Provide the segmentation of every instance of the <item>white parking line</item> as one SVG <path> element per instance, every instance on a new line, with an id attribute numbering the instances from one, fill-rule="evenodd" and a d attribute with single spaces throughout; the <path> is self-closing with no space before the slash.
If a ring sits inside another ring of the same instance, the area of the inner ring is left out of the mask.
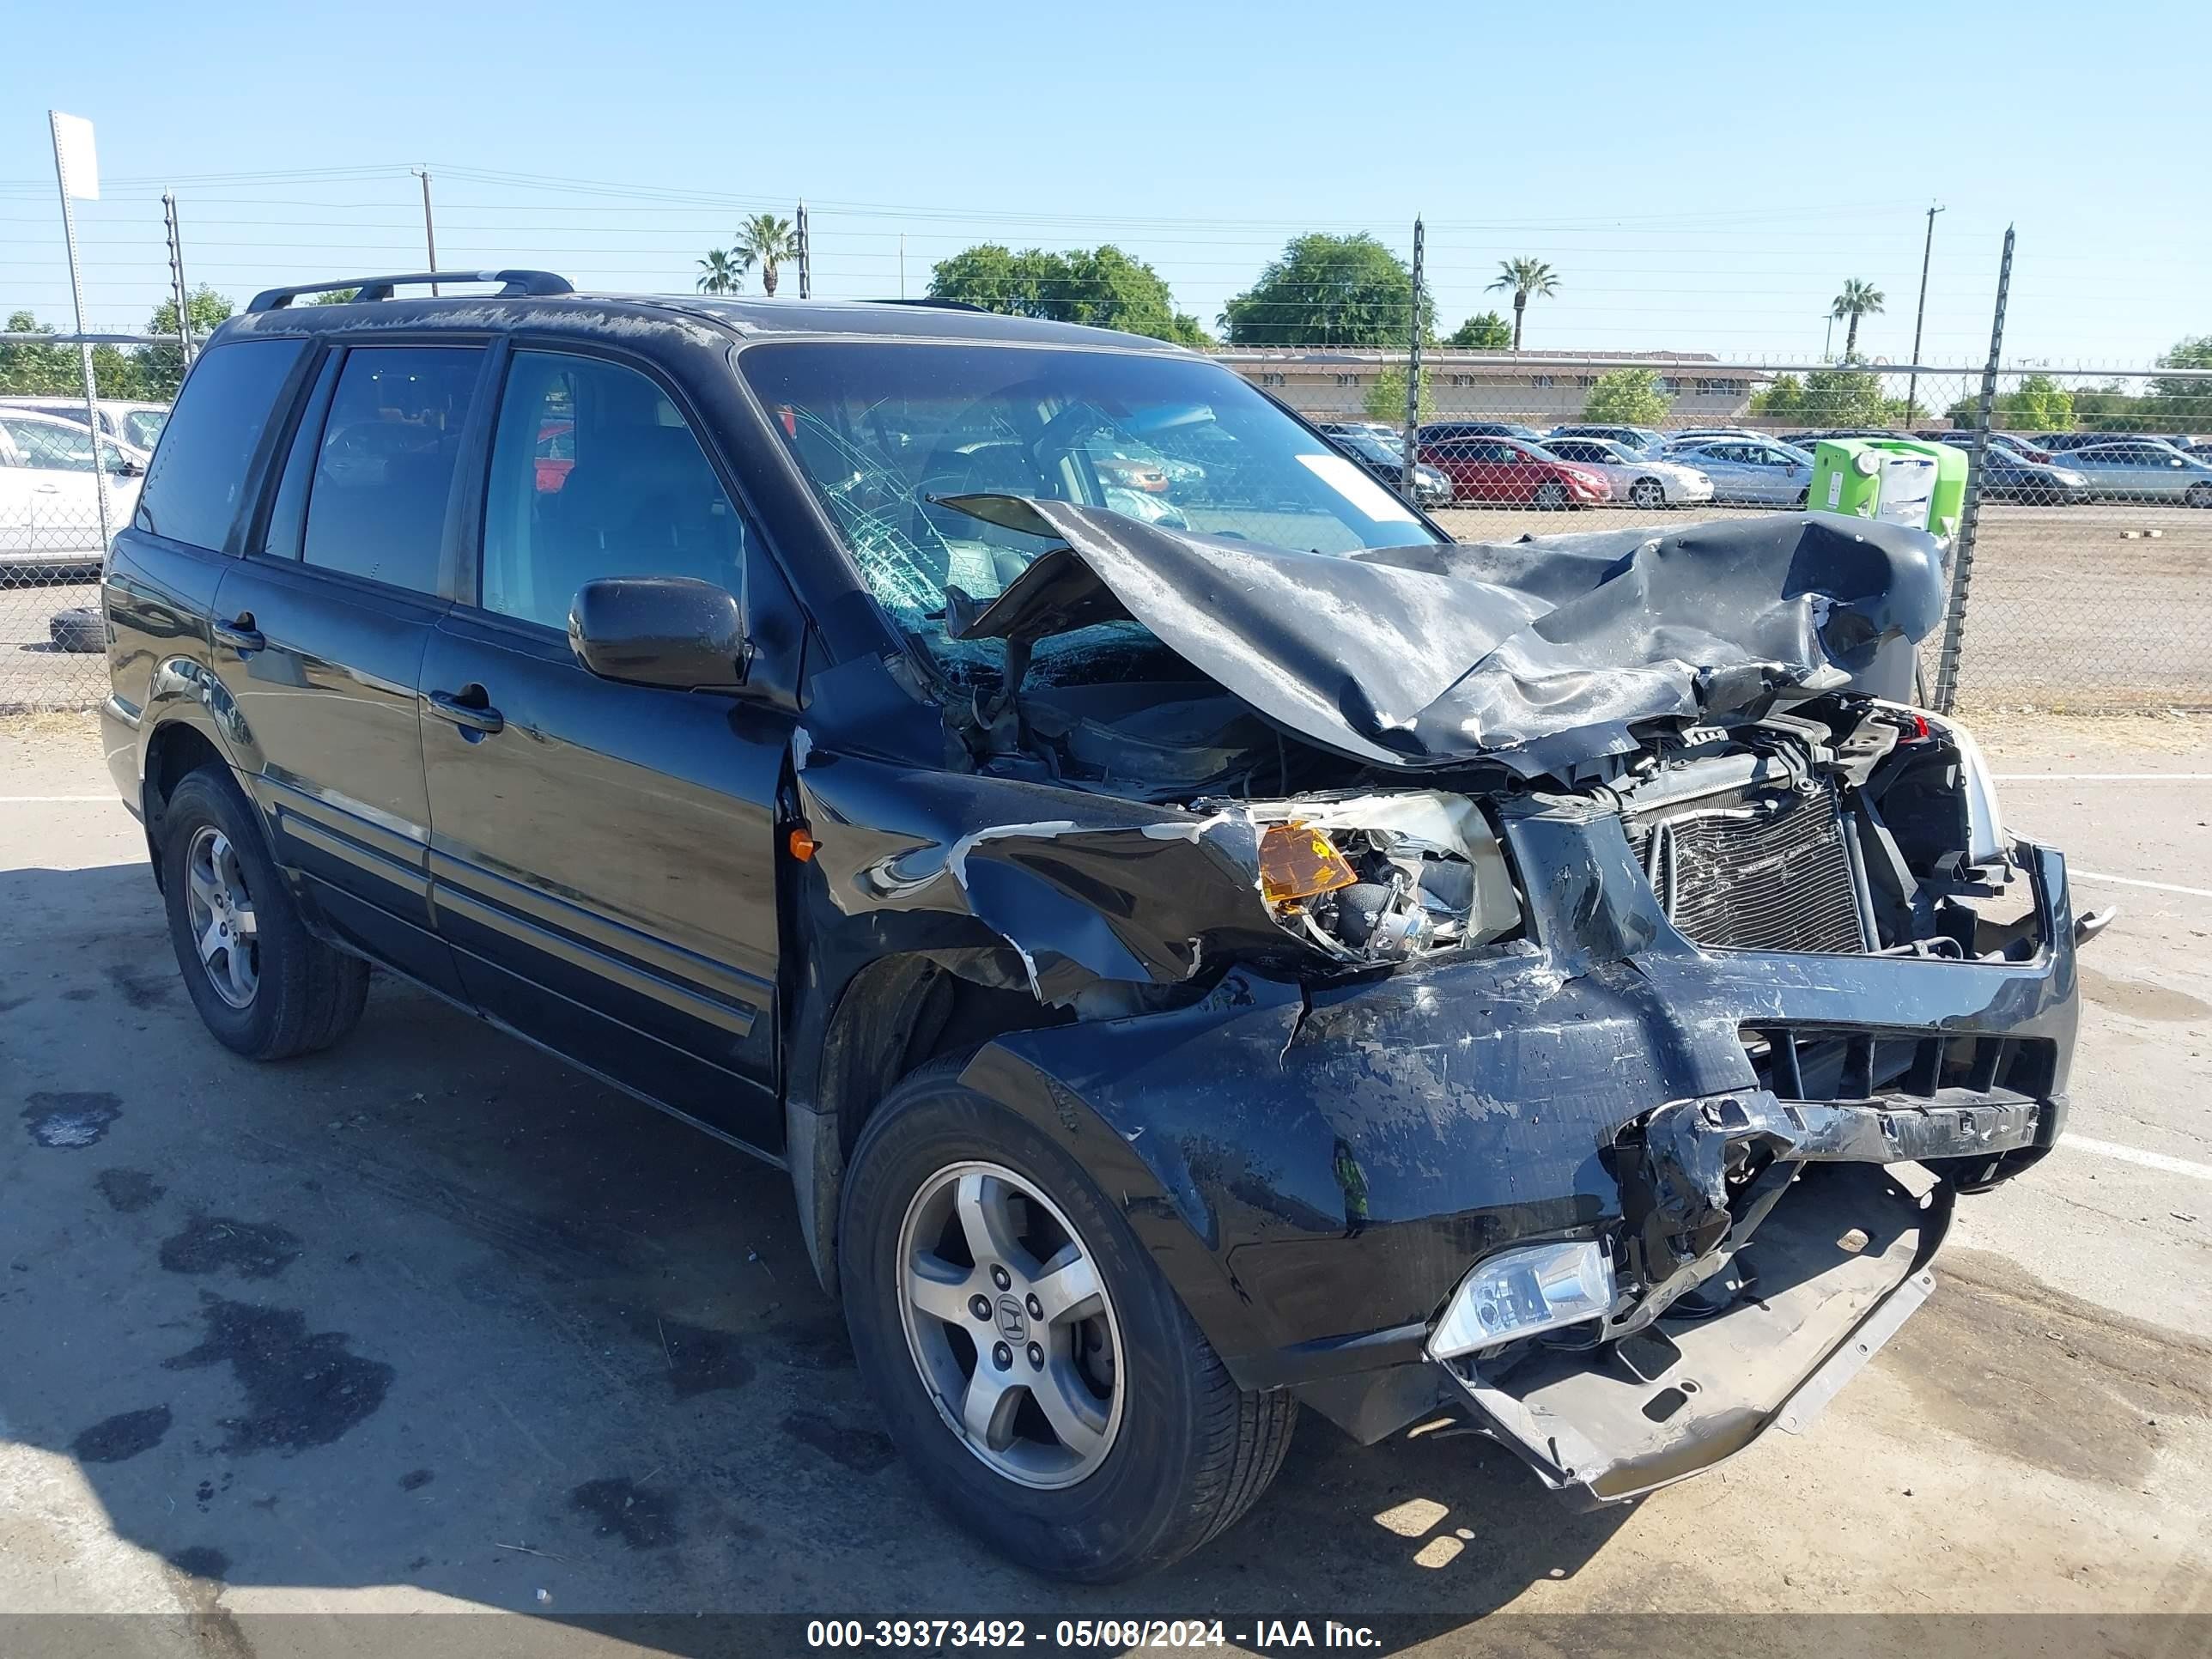
<path id="1" fill-rule="evenodd" d="M 2058 1146 L 2130 1163 L 2167 1173 L 2212 1182 L 2212 1165 L 2210 1165 L 2069 1133 L 2060 1135 Z"/>
<path id="2" fill-rule="evenodd" d="M 0 805 L 54 803 L 91 803 L 111 802 L 119 804 L 119 797 L 113 794 L 41 794 L 35 795 L 0 796 Z"/>
<path id="3" fill-rule="evenodd" d="M 1995 781 L 2012 782 L 2048 781 L 2212 781 L 2212 773 L 2197 772 L 2136 772 L 2130 773 L 2051 774 L 2048 773 L 1991 774 Z"/>
<path id="4" fill-rule="evenodd" d="M 2069 869 L 2069 878 L 2096 884 L 2112 884 L 2165 891 L 2197 897 L 2212 898 L 2212 890 L 2161 882 L 2115 876 Z"/>

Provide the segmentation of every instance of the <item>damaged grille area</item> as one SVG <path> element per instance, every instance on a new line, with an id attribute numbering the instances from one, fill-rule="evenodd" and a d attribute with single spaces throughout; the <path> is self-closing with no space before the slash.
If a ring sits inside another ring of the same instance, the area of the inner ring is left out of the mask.
<path id="1" fill-rule="evenodd" d="M 1700 944 L 1723 947 L 1851 954 L 1867 950 L 1855 875 L 1832 785 L 1824 781 L 1799 788 L 1749 793 L 1731 805 L 1706 805 L 1629 824 L 1630 837 L 1671 921 L 1686 936 Z"/>

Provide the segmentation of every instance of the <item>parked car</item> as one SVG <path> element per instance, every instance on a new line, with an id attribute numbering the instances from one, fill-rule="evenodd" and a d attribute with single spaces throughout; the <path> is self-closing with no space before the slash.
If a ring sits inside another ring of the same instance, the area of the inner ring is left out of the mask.
<path id="1" fill-rule="evenodd" d="M 1805 507 L 1808 500 L 1813 457 L 1805 451 L 1769 440 L 1717 439 L 1668 443 L 1660 453 L 1660 458 L 1694 467 L 1711 480 L 1716 502 Z"/>
<path id="2" fill-rule="evenodd" d="M 1712 480 L 1694 466 L 1661 460 L 1619 442 L 1601 439 L 1569 437 L 1549 440 L 1541 448 L 1554 458 L 1606 479 L 1612 497 L 1644 508 L 1711 501 L 1715 495 Z"/>
<path id="3" fill-rule="evenodd" d="M 2065 452 L 2063 465 L 2086 477 L 2090 493 L 2105 500 L 2178 501 L 2195 507 L 2212 507 L 2212 463 L 2188 454 L 2163 441 L 2139 438 L 2109 443 L 2087 446 Z"/>
<path id="4" fill-rule="evenodd" d="M 1626 425 L 1577 423 L 1555 426 L 1545 441 L 1547 444 L 1553 438 L 1595 438 L 1614 442 L 1633 451 L 1647 450 L 1663 441 L 1665 435 L 1655 428 Z"/>
<path id="5" fill-rule="evenodd" d="M 2145 438 L 2148 434 L 2129 432 L 2110 431 L 2070 431 L 2043 434 L 2033 441 L 2054 456 L 2088 447 L 2132 441 Z"/>
<path id="6" fill-rule="evenodd" d="M 884 304 L 580 296 L 550 272 L 504 271 L 496 305 L 389 297 L 415 276 L 260 294 L 198 356 L 106 571 L 105 753 L 146 838 L 185 994 L 216 1042 L 259 1061 L 329 1048 L 354 1028 L 371 986 L 411 981 L 791 1174 L 798 1231 L 843 1316 L 878 1425 L 950 1514 L 1032 1570 L 1103 1581 L 1167 1564 L 1230 1526 L 1281 1468 L 1301 1405 L 1368 1443 L 1450 1411 L 1581 1501 L 1624 1501 L 1715 1465 L 1778 1422 L 1799 1429 L 1918 1306 L 1954 1203 L 2033 1164 L 2063 1128 L 2078 985 L 2064 860 L 2000 830 L 1991 777 L 1963 729 L 1854 689 L 1883 650 L 1927 636 L 1944 609 L 1939 550 L 1917 529 L 1790 515 L 1478 550 L 1454 544 L 1230 369 L 1152 340 L 1029 319 Z M 1114 511 L 1092 455 L 1121 451 L 1194 465 L 1164 493 L 1191 532 Z M 540 449 L 565 420 L 571 465 L 549 479 Z"/>
<path id="7" fill-rule="evenodd" d="M 1334 446 L 1376 479 L 1395 490 L 1401 487 L 1404 476 L 1403 447 L 1387 442 L 1365 426 L 1339 425 L 1320 428 Z M 1414 469 L 1415 504 L 1424 507 L 1449 506 L 1454 495 L 1451 480 L 1434 466 L 1420 465 Z"/>
<path id="8" fill-rule="evenodd" d="M 1984 459 L 1981 478 L 1985 498 L 2045 506 L 2071 505 L 2094 498 L 2089 477 L 2074 466 L 2031 462 L 2001 446 L 1991 445 Z"/>
<path id="9" fill-rule="evenodd" d="M 1696 427 L 1663 432 L 1662 435 L 1662 447 L 1721 439 L 1738 439 L 1765 443 L 1778 441 L 1773 434 L 1741 427 Z"/>
<path id="10" fill-rule="evenodd" d="M 1420 459 L 1444 474 L 1450 482 L 1455 502 L 1486 505 L 1528 505 L 1551 511 L 1600 504 L 1613 499 L 1610 486 L 1600 472 L 1558 459 L 1536 444 L 1498 436 L 1449 439 L 1421 447 Z"/>
<path id="11" fill-rule="evenodd" d="M 1857 428 L 1821 428 L 1790 432 L 1780 434 L 1780 440 L 1792 447 L 1810 453 L 1816 443 L 1825 441 L 1849 439 L 1908 439 L 1911 434 L 1892 428 L 1861 427 Z"/>
<path id="12" fill-rule="evenodd" d="M 1479 437 L 1505 437 L 1528 442 L 1540 442 L 1544 434 L 1534 427 L 1517 422 L 1449 421 L 1421 424 L 1417 432 L 1417 443 L 1425 451 L 1432 444 Z"/>
<path id="13" fill-rule="evenodd" d="M 2045 465 L 2053 464 L 2053 453 L 2013 433 L 1993 428 L 1988 434 L 1991 448 L 2004 450 L 2027 461 Z M 1960 447 L 1972 448 L 1976 436 L 1974 430 L 1950 428 L 1923 431 L 1914 434 L 1923 441 L 1942 442 Z"/>
<path id="14" fill-rule="evenodd" d="M 96 568 L 103 555 L 93 433 L 82 421 L 74 422 L 21 407 L 0 407 L 0 566 L 49 569 L 58 575 Z M 129 520 L 148 462 L 146 453 L 102 436 L 98 441 L 99 455 L 106 472 L 111 526 L 119 527 Z"/>
<path id="15" fill-rule="evenodd" d="M 102 399 L 95 405 L 100 429 L 109 437 L 144 453 L 151 451 L 167 417 L 170 404 Z M 0 396 L 0 408 L 19 408 L 53 416 L 79 424 L 87 424 L 87 410 L 83 399 L 45 396 Z"/>

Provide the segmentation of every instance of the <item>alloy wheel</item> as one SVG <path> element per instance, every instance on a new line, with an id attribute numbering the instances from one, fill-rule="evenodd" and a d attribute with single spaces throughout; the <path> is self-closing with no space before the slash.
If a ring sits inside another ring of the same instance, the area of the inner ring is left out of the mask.
<path id="1" fill-rule="evenodd" d="M 1126 1376 L 1118 1321 L 1093 1255 L 1061 1210 L 1026 1177 L 1002 1165 L 969 1160 L 944 1168 L 921 1184 L 910 1202 L 899 1232 L 897 1267 L 901 1314 L 911 1356 L 941 1418 L 975 1456 L 1000 1475 L 1028 1488 L 1051 1489 L 1073 1486 L 1098 1470 L 1113 1447 L 1122 1420 Z"/>
<path id="2" fill-rule="evenodd" d="M 233 1009 L 250 1006 L 258 986 L 259 967 L 257 916 L 234 845 L 219 828 L 205 823 L 196 831 L 188 850 L 186 863 L 188 917 L 198 955 L 214 989 Z"/>

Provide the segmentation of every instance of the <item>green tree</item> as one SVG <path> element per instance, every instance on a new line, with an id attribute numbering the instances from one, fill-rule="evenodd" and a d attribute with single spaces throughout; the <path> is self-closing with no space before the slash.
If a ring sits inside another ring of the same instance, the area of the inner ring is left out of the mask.
<path id="1" fill-rule="evenodd" d="M 135 355 L 138 382 L 137 396 L 150 401 L 165 402 L 173 400 L 184 376 L 185 364 L 181 352 L 174 343 L 143 347 Z M 194 350 L 204 345 L 215 329 L 234 313 L 234 305 L 229 298 L 204 283 L 187 295 L 186 315 Z M 177 313 L 174 300 L 164 300 L 155 307 L 146 326 L 146 333 L 173 340 L 177 329 Z"/>
<path id="2" fill-rule="evenodd" d="M 1655 426 L 1663 420 L 1670 409 L 1673 402 L 1661 389 L 1659 374 L 1652 369 L 1621 368 L 1600 375 L 1588 395 L 1582 417 L 1584 421 L 1625 425 Z"/>
<path id="3" fill-rule="evenodd" d="M 771 298 L 777 291 L 781 263 L 797 258 L 797 243 L 793 222 L 763 211 L 741 222 L 732 252 L 738 260 L 740 271 L 759 265 L 763 292 Z"/>
<path id="4" fill-rule="evenodd" d="M 732 250 L 712 249 L 697 262 L 700 270 L 696 285 L 698 291 L 710 295 L 730 295 L 740 292 L 744 267 Z"/>
<path id="5" fill-rule="evenodd" d="M 1516 352 L 1521 349 L 1526 307 L 1530 297 L 1549 297 L 1555 294 L 1560 278 L 1547 263 L 1528 258 L 1518 258 L 1500 262 L 1500 276 L 1487 286 L 1492 290 L 1511 291 L 1514 314 L 1510 348 Z"/>
<path id="6" fill-rule="evenodd" d="M 1801 382 L 1796 375 L 1784 374 L 1751 399 L 1751 412 L 1813 426 L 1887 425 L 1903 418 L 1904 400 L 1884 396 L 1880 374 L 1856 369 L 1840 368 L 1814 371 Z"/>
<path id="7" fill-rule="evenodd" d="M 1254 287 L 1228 301 L 1220 319 L 1231 343 L 1242 345 L 1284 346 L 1356 345 L 1400 346 L 1406 344 L 1413 301 L 1411 272 L 1383 244 L 1364 233 L 1346 237 L 1316 233 L 1295 238 L 1264 268 Z M 1424 340 L 1431 337 L 1433 307 L 1425 294 L 1422 298 L 1420 324 Z"/>
<path id="8" fill-rule="evenodd" d="M 351 303 L 358 299 L 361 290 L 356 286 L 330 290 L 309 299 L 310 305 L 321 306 Z"/>
<path id="9" fill-rule="evenodd" d="M 2161 375 L 2150 381 L 2149 392 L 2165 424 L 2175 429 L 2197 431 L 2212 426 L 2212 380 Z M 2158 359 L 2158 366 L 2164 368 L 2212 370 L 2212 335 L 2186 337 Z"/>
<path id="10" fill-rule="evenodd" d="M 1404 422 L 1407 400 L 1407 372 L 1402 367 L 1385 367 L 1372 380 L 1362 402 L 1367 417 L 1398 427 Z M 1418 419 L 1425 423 L 1435 418 L 1437 411 L 1432 395 L 1432 384 L 1425 374 L 1419 391 Z"/>
<path id="11" fill-rule="evenodd" d="M 1848 319 L 1847 336 L 1844 358 L 1847 362 L 1856 361 L 1856 337 L 1862 316 L 1879 313 L 1883 310 L 1886 296 L 1869 283 L 1859 279 L 1847 279 L 1841 292 L 1832 302 L 1832 317 L 1838 320 Z"/>
<path id="12" fill-rule="evenodd" d="M 2027 377 L 2015 391 L 1997 395 L 1992 405 L 1992 425 L 1997 428 L 2030 432 L 2069 430 L 2076 420 L 2074 398 L 2049 375 L 2036 374 Z M 1959 398 L 1946 412 L 1946 418 L 1954 426 L 1971 429 L 1978 422 L 1979 398 L 1978 392 Z"/>
<path id="13" fill-rule="evenodd" d="M 1114 329 L 1194 346 L 1212 343 L 1194 316 L 1176 311 L 1168 285 L 1152 267 L 1111 246 L 1062 252 L 1032 248 L 1018 253 L 1000 245 L 982 243 L 962 251 L 934 266 L 928 291 L 933 298 L 958 301 L 998 313 Z"/>
<path id="14" fill-rule="evenodd" d="M 1508 349 L 1512 343 L 1513 330 L 1503 317 L 1493 310 L 1465 319 L 1443 343 L 1448 346 L 1458 349 L 1500 350 Z"/>
<path id="15" fill-rule="evenodd" d="M 0 395 L 49 395 L 82 392 L 76 352 L 58 345 L 0 344 Z M 52 325 L 40 324 L 32 312 L 21 309 L 8 315 L 4 331 L 10 333 L 52 333 Z"/>

